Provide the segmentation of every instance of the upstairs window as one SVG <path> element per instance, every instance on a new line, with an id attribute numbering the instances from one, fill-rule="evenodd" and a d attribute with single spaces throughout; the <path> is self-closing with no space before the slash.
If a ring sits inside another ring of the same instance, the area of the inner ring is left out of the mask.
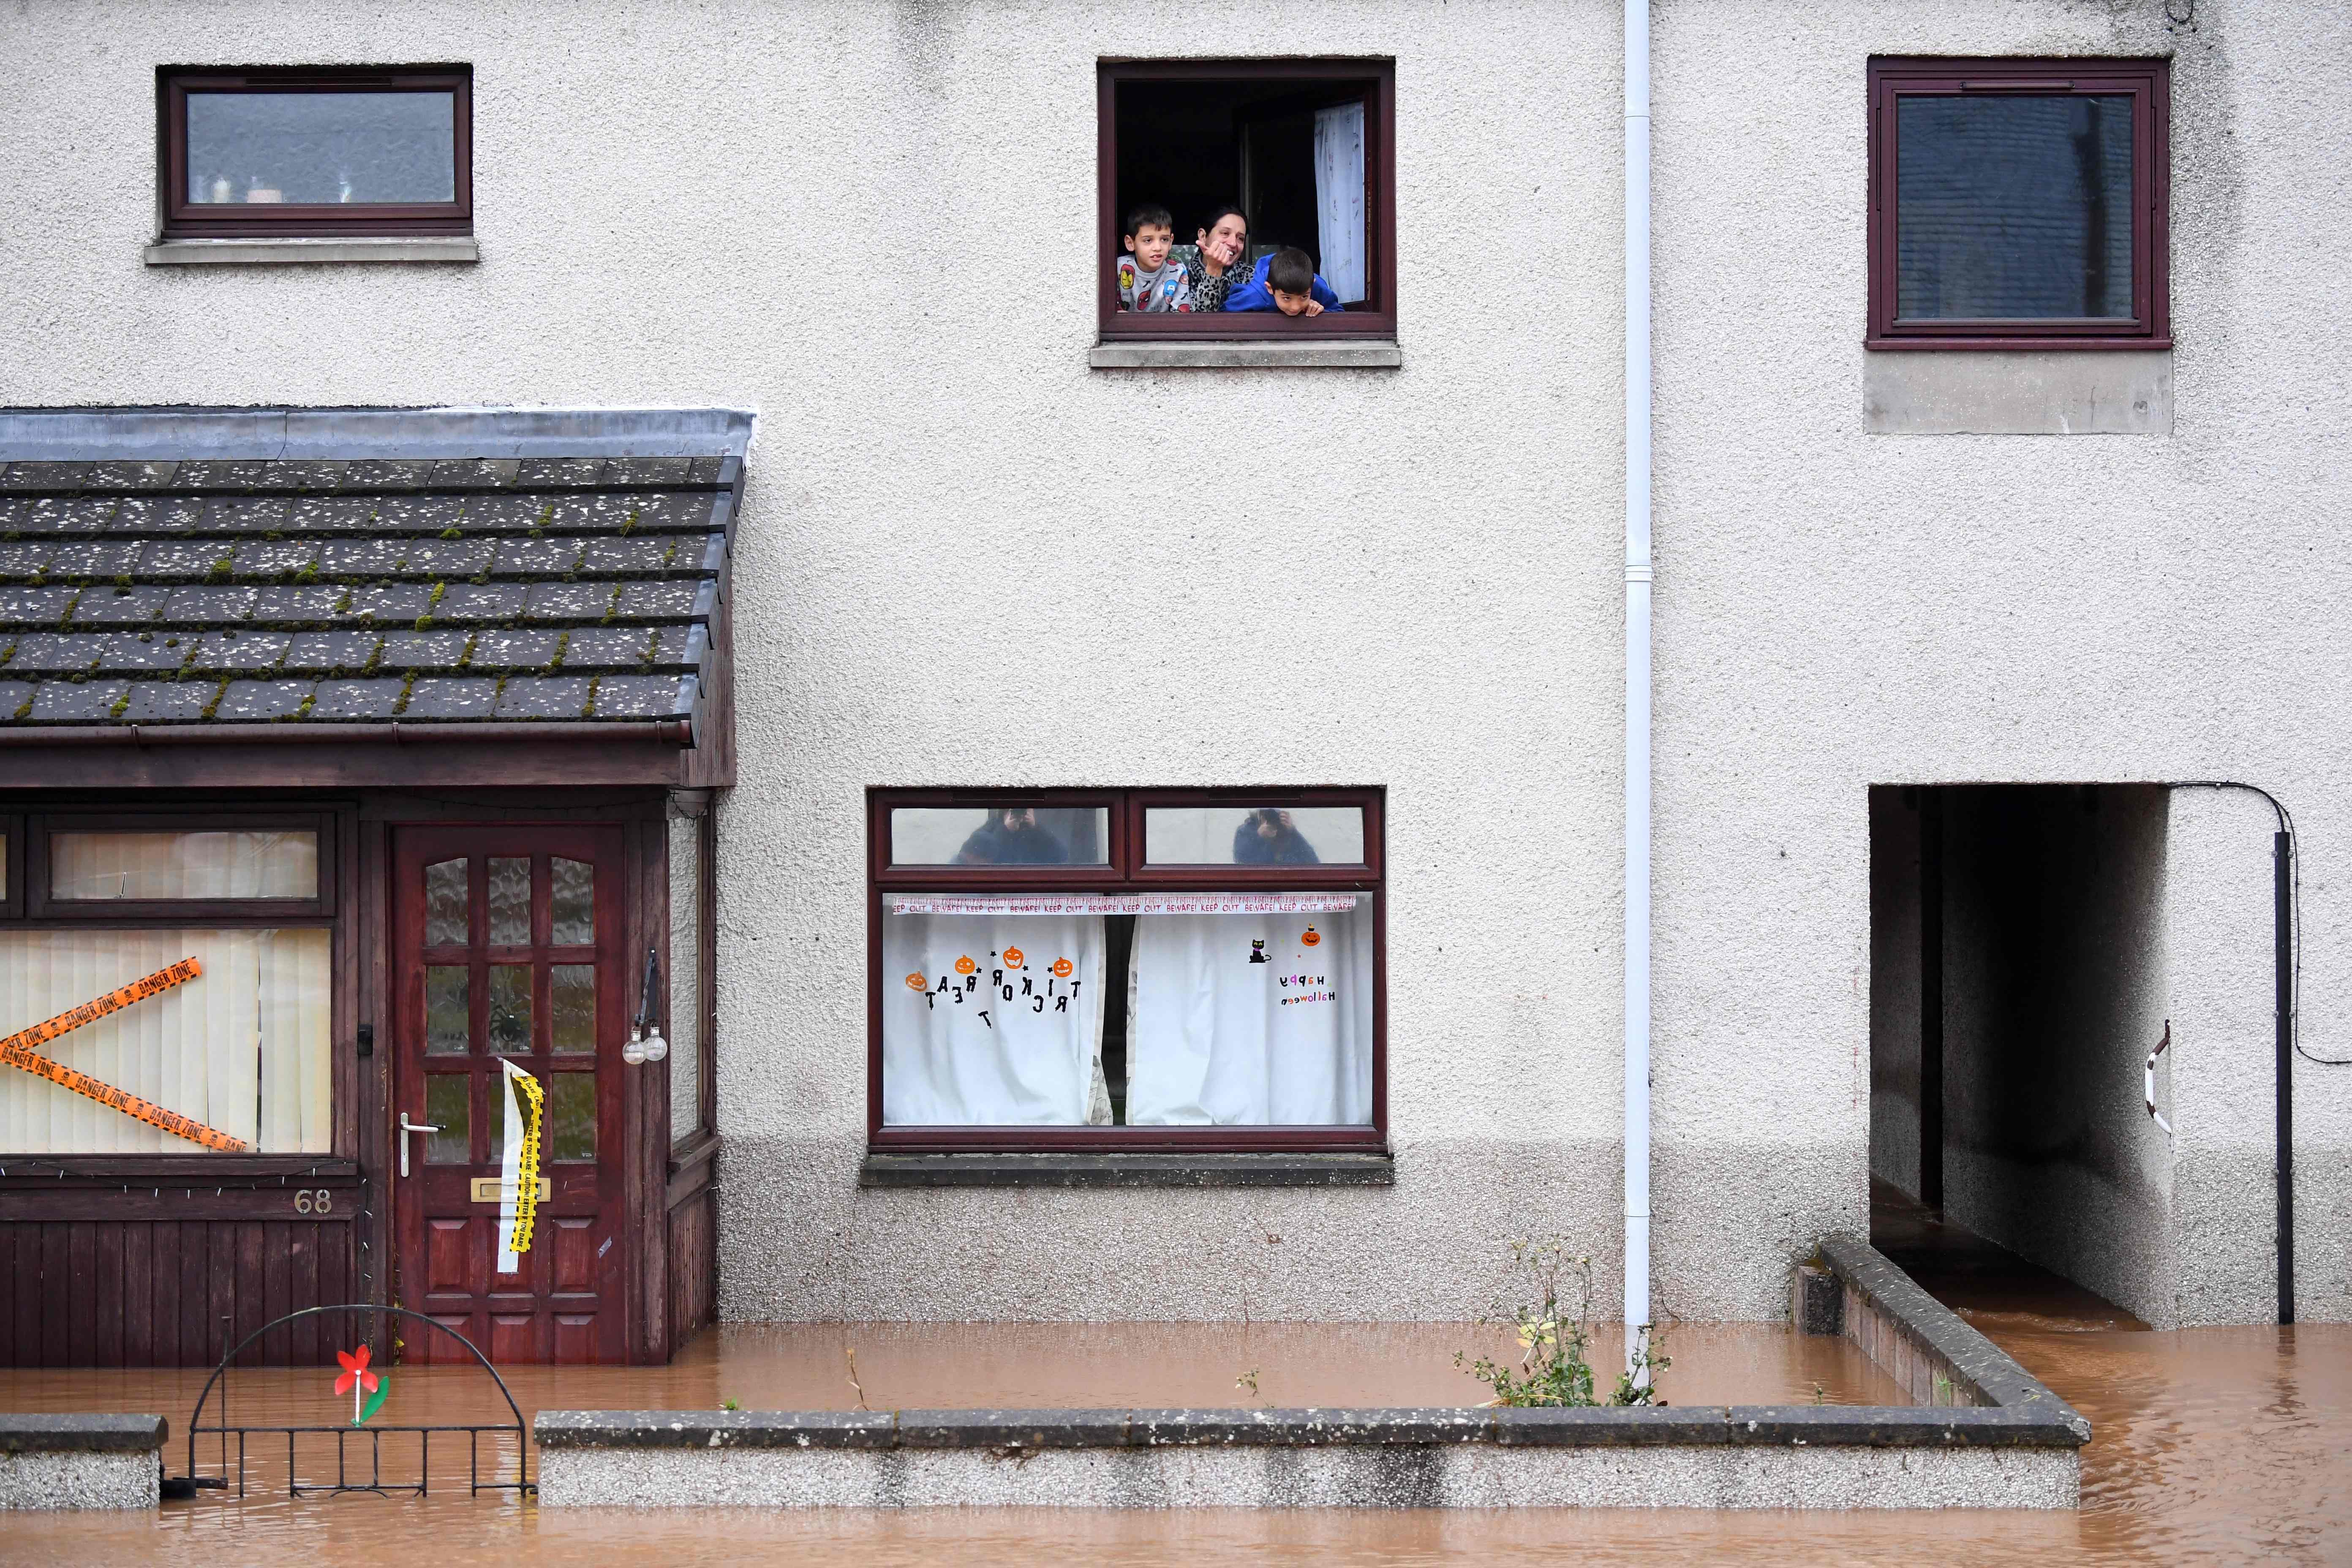
<path id="1" fill-rule="evenodd" d="M 1871 348 L 2169 347 L 2167 238 L 2168 78 L 2163 60 L 1874 59 L 1871 66 Z"/>
<path id="2" fill-rule="evenodd" d="M 324 237 L 466 234 L 471 231 L 470 69 L 462 66 L 372 69 L 163 70 L 159 77 L 159 165 L 163 233 L 166 237 Z"/>
<path id="3" fill-rule="evenodd" d="M 1382 59 L 1106 61 L 1099 67 L 1099 310 L 1104 338 L 1276 338 L 1299 335 L 1393 337 L 1395 330 L 1393 62 Z"/>

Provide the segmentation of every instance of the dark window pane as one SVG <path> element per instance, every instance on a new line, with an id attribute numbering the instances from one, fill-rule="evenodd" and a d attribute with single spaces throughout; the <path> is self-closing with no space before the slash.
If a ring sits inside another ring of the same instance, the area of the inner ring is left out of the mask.
<path id="1" fill-rule="evenodd" d="M 490 1051 L 504 1055 L 527 1053 L 532 1049 L 532 1016 L 531 970 L 525 965 L 500 965 L 490 968 L 488 1027 Z"/>
<path id="2" fill-rule="evenodd" d="M 1908 321 L 1951 319 L 2129 318 L 2133 315 L 2132 99 L 2126 95 L 2045 95 L 1900 96 L 1897 100 L 1897 317 Z"/>
<path id="3" fill-rule="evenodd" d="M 454 94 L 447 91 L 387 92 L 196 92 L 187 94 L 188 200 L 201 205 L 352 204 L 431 204 L 455 201 Z"/>
<path id="4" fill-rule="evenodd" d="M 551 861 L 552 931 L 551 940 L 554 944 L 588 945 L 594 942 L 593 915 L 593 868 L 590 863 L 555 856 Z"/>
<path id="5" fill-rule="evenodd" d="M 435 966 L 425 968 L 425 1053 L 433 1055 L 465 1054 L 470 1050 L 469 971 L 465 966 Z"/>
<path id="6" fill-rule="evenodd" d="M 548 1159 L 552 1162 L 594 1161 L 596 1153 L 596 1101 L 594 1075 L 586 1071 L 551 1074 L 546 1079 L 545 1130 L 544 1138 Z"/>
<path id="7" fill-rule="evenodd" d="M 425 868 L 425 944 L 429 946 L 464 946 L 470 941 L 467 916 L 467 862 L 462 858 L 436 863 Z"/>
<path id="8" fill-rule="evenodd" d="M 425 1163 L 461 1164 L 470 1162 L 470 1074 L 435 1074 L 427 1077 L 425 1123 L 439 1130 L 427 1135 L 425 1155 Z"/>
<path id="9" fill-rule="evenodd" d="M 558 1053 L 593 1053 L 596 1047 L 595 966 L 592 964 L 558 964 L 551 966 L 551 1049 Z"/>
<path id="10" fill-rule="evenodd" d="M 495 945 L 528 945 L 531 942 L 530 920 L 530 860 L 527 858 L 491 858 L 488 862 L 488 942 Z"/>

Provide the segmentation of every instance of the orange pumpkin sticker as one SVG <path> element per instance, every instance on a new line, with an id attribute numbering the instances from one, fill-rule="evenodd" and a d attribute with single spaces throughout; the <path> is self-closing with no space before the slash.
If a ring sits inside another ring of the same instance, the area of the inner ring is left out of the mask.
<path id="1" fill-rule="evenodd" d="M 1058 957 L 1051 966 L 1051 971 L 1055 976 L 1066 978 L 1073 973 L 1074 965 L 1066 957 Z"/>
<path id="2" fill-rule="evenodd" d="M 916 973 L 910 973 L 905 976 L 905 983 L 909 990 L 919 992 L 929 991 L 929 983 L 926 975 Z"/>
<path id="3" fill-rule="evenodd" d="M 1322 938 L 1311 924 L 1303 933 L 1300 939 L 1302 945 L 1311 948 L 1319 944 Z"/>
<path id="4" fill-rule="evenodd" d="M 1022 950 L 1016 947 L 1009 947 L 1003 952 L 1003 960 L 1007 969 L 1018 969 L 1022 967 L 1024 960 L 1024 955 Z"/>
<path id="5" fill-rule="evenodd" d="M 959 956 L 953 966 L 958 974 L 968 975 L 972 974 L 977 967 L 974 961 L 968 955 Z"/>

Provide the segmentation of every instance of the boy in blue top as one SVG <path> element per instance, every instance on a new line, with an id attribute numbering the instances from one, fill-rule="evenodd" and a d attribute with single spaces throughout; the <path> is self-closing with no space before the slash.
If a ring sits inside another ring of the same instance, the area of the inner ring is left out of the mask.
<path id="1" fill-rule="evenodd" d="M 1326 310 L 1342 311 L 1339 300 L 1325 281 L 1314 272 L 1311 260 L 1303 250 L 1285 247 L 1261 259 L 1250 279 L 1229 291 L 1223 308 L 1228 312 L 1276 310 L 1292 317 L 1318 315 Z"/>

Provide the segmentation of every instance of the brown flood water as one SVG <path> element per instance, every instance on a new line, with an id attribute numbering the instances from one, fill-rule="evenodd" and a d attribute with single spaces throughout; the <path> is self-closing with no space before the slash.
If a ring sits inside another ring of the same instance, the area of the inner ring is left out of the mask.
<path id="1" fill-rule="evenodd" d="M 544 1510 L 505 1496 L 465 1497 L 463 1448 L 436 1449 L 432 1499 L 286 1499 L 283 1458 L 254 1450 L 255 1495 L 241 1501 L 212 1492 L 150 1516 L 18 1515 L 0 1535 L 0 1563 L 598 1563 L 631 1557 L 702 1563 L 940 1564 L 1316 1563 L 1370 1564 L 1656 1560 L 1859 1562 L 2352 1561 L 2352 1504 L 2341 1481 L 2352 1443 L 2352 1329 L 2339 1326 L 2155 1333 L 2122 1326 L 2112 1308 L 2009 1300 L 1982 1282 L 1969 1316 L 2095 1421 L 2080 1512 L 1766 1513 L 1694 1510 L 1525 1510 L 1513 1512 L 926 1510 L 861 1512 Z M 1454 1349 L 1503 1352 L 1504 1337 L 1466 1324 L 1120 1324 L 804 1325 L 733 1328 L 706 1333 L 667 1369 L 516 1369 L 509 1374 L 526 1420 L 540 1406 L 710 1408 L 729 1397 L 748 1407 L 854 1407 L 848 1356 L 873 1406 L 1251 1404 L 1235 1379 L 1255 1368 L 1264 1405 L 1468 1404 L 1482 1392 L 1450 1365 Z M 1776 1325 L 1688 1325 L 1675 1334 L 1661 1387 L 1674 1402 L 1887 1402 L 1893 1386 L 1844 1342 L 1795 1338 Z M 155 1409 L 172 1420 L 171 1473 L 185 1468 L 184 1432 L 201 1371 L 0 1372 L 0 1403 L 12 1408 Z M 231 1418 L 331 1422 L 350 1409 L 328 1394 L 331 1368 L 233 1373 Z M 401 1372 L 381 1420 L 484 1419 L 497 1398 L 479 1373 L 437 1368 Z M 512 1475 L 512 1453 L 485 1450 L 486 1468 Z M 331 1447 L 304 1460 L 306 1477 L 332 1466 Z M 414 1470 L 387 1438 L 385 1470 Z"/>

